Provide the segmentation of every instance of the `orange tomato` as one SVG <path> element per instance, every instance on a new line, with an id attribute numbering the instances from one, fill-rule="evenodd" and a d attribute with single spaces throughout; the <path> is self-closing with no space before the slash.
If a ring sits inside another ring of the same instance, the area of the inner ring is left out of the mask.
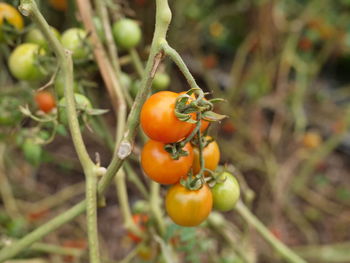
<path id="1" fill-rule="evenodd" d="M 35 100 L 40 110 L 41 110 L 46 113 L 50 112 L 50 111 L 56 107 L 56 104 L 55 99 L 51 93 L 46 91 L 39 91 L 35 96 Z"/>
<path id="2" fill-rule="evenodd" d="M 146 225 L 148 221 L 148 216 L 144 214 L 134 214 L 133 216 L 133 220 L 138 227 L 143 231 L 145 231 Z M 128 232 L 128 237 L 134 241 L 136 243 L 138 243 L 142 241 L 142 239 L 138 236 L 131 232 Z"/>
<path id="3" fill-rule="evenodd" d="M 220 152 L 219 147 L 216 141 L 211 141 L 203 150 L 203 155 L 205 164 L 205 168 L 214 171 L 218 165 L 220 158 Z M 195 147 L 194 150 L 194 156 L 192 170 L 193 168 L 193 173 L 196 174 L 200 171 L 199 149 Z M 212 139 L 210 136 L 206 136 L 207 141 Z"/>
<path id="4" fill-rule="evenodd" d="M 308 148 L 315 148 L 319 146 L 321 144 L 322 140 L 321 136 L 318 133 L 314 132 L 309 132 L 305 133 L 302 139 L 303 145 Z"/>
<path id="5" fill-rule="evenodd" d="M 20 30 L 23 28 L 24 24 L 23 19 L 20 13 L 12 6 L 8 4 L 4 3 L 0 3 L 0 28 L 4 21 L 5 20 L 16 28 Z"/>
<path id="6" fill-rule="evenodd" d="M 196 226 L 203 222 L 207 218 L 211 211 L 213 202 L 212 194 L 209 188 L 206 184 L 197 190 L 190 190 L 186 188 L 180 184 L 176 184 L 171 187 L 168 191 L 166 197 L 166 210 L 170 218 L 178 225 L 190 227 L 191 226 Z"/>
<path id="7" fill-rule="evenodd" d="M 181 178 L 186 176 L 190 169 L 192 165 L 193 161 L 193 149 L 190 143 L 187 143 L 184 148 L 188 153 L 188 156 L 183 156 L 176 160 L 172 159 L 171 154 L 164 150 L 164 143 L 150 140 L 145 145 L 141 153 L 141 164 L 144 171 L 149 178 L 161 184 L 173 184 L 178 182 Z"/>
<path id="8" fill-rule="evenodd" d="M 174 112 L 176 99 L 179 95 L 178 93 L 167 91 L 162 91 L 156 93 L 149 97 L 143 106 L 141 112 L 141 116 L 140 116 L 142 128 L 146 135 L 153 140 L 165 143 L 171 143 L 176 142 L 182 139 L 187 136 L 190 131 L 193 127 L 193 124 L 181 121 L 176 117 Z"/>

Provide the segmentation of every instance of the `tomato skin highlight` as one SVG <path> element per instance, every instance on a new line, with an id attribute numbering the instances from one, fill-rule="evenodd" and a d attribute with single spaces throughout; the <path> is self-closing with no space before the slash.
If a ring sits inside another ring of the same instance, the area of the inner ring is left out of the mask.
<path id="1" fill-rule="evenodd" d="M 9 58 L 8 63 L 9 69 L 13 76 L 20 80 L 34 81 L 38 80 L 42 80 L 45 76 L 45 75 L 36 64 L 37 56 L 45 54 L 45 50 L 41 49 L 39 45 L 31 43 L 26 43 L 19 45 L 14 49 Z"/>
<path id="2" fill-rule="evenodd" d="M 141 125 L 144 131 L 148 137 L 154 140 L 166 143 L 171 143 L 176 142 L 186 137 L 193 128 L 193 124 L 181 121 L 176 117 L 174 112 L 176 99 L 180 94 L 174 92 L 168 91 L 162 91 L 156 93 L 149 97 L 143 106 L 141 112 Z"/>
<path id="3" fill-rule="evenodd" d="M 240 196 L 240 188 L 237 179 L 231 174 L 227 172 L 224 172 L 221 176 L 226 179 L 225 180 L 225 181 L 221 183 L 222 182 L 217 182 L 213 188 L 211 189 L 213 197 L 213 206 L 216 210 L 224 212 L 227 211 L 232 210 L 235 206 Z"/>
<path id="4" fill-rule="evenodd" d="M 205 168 L 214 171 L 218 165 L 219 164 L 220 156 L 220 152 L 219 147 L 216 141 L 211 141 L 203 150 L 203 155 L 205 164 Z M 200 168 L 199 149 L 195 147 L 194 149 L 193 174 L 197 174 L 200 170 Z M 210 136 L 206 136 L 207 141 L 212 139 Z"/>
<path id="5" fill-rule="evenodd" d="M 141 164 L 144 171 L 149 178 L 161 184 L 174 184 L 178 182 L 181 178 L 186 176 L 190 169 L 192 165 L 193 159 L 193 151 L 192 147 L 189 142 L 185 145 L 184 149 L 188 152 L 188 156 L 183 156 L 176 160 L 172 159 L 171 154 L 164 150 L 164 143 L 151 140 L 147 142 L 142 150 L 141 157 Z"/>
<path id="6" fill-rule="evenodd" d="M 36 103 L 37 104 L 39 109 L 46 113 L 50 112 L 52 109 L 56 107 L 56 104 L 55 99 L 51 93 L 46 91 L 40 91 L 35 95 L 35 99 Z"/>
<path id="7" fill-rule="evenodd" d="M 197 190 L 189 190 L 180 184 L 176 184 L 171 187 L 168 191 L 166 197 L 165 203 L 167 212 L 169 216 L 176 224 L 187 227 L 196 226 L 203 222 L 207 218 L 211 211 L 213 202 L 212 194 L 209 188 L 206 184 Z"/>

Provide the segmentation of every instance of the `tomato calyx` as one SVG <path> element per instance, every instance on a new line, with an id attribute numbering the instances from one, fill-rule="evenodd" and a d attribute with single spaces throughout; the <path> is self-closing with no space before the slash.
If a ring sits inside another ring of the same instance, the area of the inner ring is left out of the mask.
<path id="1" fill-rule="evenodd" d="M 188 152 L 182 148 L 186 145 L 181 142 L 182 143 L 177 143 L 167 144 L 164 146 L 164 150 L 170 154 L 172 158 L 172 159 L 177 160 L 181 157 L 186 156 L 188 156 Z"/>
<path id="2" fill-rule="evenodd" d="M 227 177 L 225 174 L 225 171 L 222 171 L 218 173 L 216 173 L 208 169 L 204 169 L 211 174 L 209 175 L 211 176 L 207 176 L 205 180 L 210 188 L 214 187 L 217 184 L 224 183 L 226 181 Z"/>
<path id="3" fill-rule="evenodd" d="M 201 189 L 206 182 L 205 181 L 204 176 L 200 173 L 194 176 L 191 170 L 187 178 L 183 178 L 180 180 L 180 184 L 189 190 L 191 190 L 195 191 Z"/>
<path id="4" fill-rule="evenodd" d="M 216 98 L 209 100 L 205 99 L 205 95 L 209 93 L 205 93 L 199 88 L 192 88 L 184 94 L 180 95 L 177 99 L 175 105 L 175 114 L 178 119 L 182 121 L 195 124 L 200 120 L 193 120 L 193 113 L 202 113 L 201 119 L 208 121 L 214 122 L 215 121 L 219 121 L 227 117 L 226 115 L 216 114 L 218 113 L 213 112 L 214 107 L 214 103 L 225 101 L 220 98 Z"/>

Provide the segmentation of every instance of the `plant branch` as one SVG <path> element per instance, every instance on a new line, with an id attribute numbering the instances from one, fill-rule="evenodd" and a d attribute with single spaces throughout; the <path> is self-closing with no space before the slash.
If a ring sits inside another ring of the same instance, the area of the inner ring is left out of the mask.
<path id="1" fill-rule="evenodd" d="M 134 48 L 133 48 L 129 50 L 129 53 L 133 64 L 136 70 L 136 71 L 140 77 L 142 77 L 144 72 L 144 69 L 138 53 L 137 54 L 137 50 Z"/>

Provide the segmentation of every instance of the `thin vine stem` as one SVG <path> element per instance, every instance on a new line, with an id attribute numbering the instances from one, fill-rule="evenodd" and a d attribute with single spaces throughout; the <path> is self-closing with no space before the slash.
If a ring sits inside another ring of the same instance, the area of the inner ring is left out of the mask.
<path id="1" fill-rule="evenodd" d="M 144 73 L 144 69 L 142 63 L 142 62 L 136 49 L 134 48 L 133 48 L 129 50 L 129 54 L 131 58 L 131 59 L 136 71 L 140 77 L 142 77 Z"/>
<path id="2" fill-rule="evenodd" d="M 290 249 L 281 242 L 275 237 L 273 235 L 264 225 L 259 219 L 254 216 L 251 212 L 243 203 L 244 202 L 239 201 L 236 206 L 236 211 L 245 219 L 247 223 L 254 227 L 271 246 L 286 260 L 291 263 L 307 263 L 307 262 L 296 254 Z"/>

